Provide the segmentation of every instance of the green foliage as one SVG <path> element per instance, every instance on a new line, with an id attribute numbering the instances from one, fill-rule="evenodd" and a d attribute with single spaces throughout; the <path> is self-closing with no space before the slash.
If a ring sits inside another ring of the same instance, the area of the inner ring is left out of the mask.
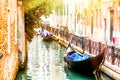
<path id="1" fill-rule="evenodd" d="M 33 9 L 39 5 L 46 0 L 23 0 L 23 3 L 25 12 L 27 12 L 32 9 Z"/>
<path id="2" fill-rule="evenodd" d="M 31 41 L 32 37 L 33 38 L 35 30 L 34 32 L 34 24 L 35 24 L 34 20 L 35 20 L 31 13 L 29 12 L 30 13 L 26 13 L 25 16 L 25 26 L 26 38 L 29 40 L 27 41 Z"/>
<path id="3" fill-rule="evenodd" d="M 36 16 L 37 17 L 41 17 L 43 15 L 47 16 L 52 13 L 53 6 L 53 2 L 52 2 L 48 0 L 39 5 L 34 9 L 34 13 Z"/>
<path id="4" fill-rule="evenodd" d="M 54 0 L 54 6 L 53 4 L 54 9 L 56 12 L 61 14 L 62 15 L 64 4 L 64 0 Z"/>
<path id="5" fill-rule="evenodd" d="M 28 40 L 28 42 L 29 40 L 30 42 L 33 37 L 35 32 L 34 29 L 36 27 L 41 27 L 39 26 L 41 22 L 40 17 L 44 15 L 44 16 L 48 17 L 47 16 L 52 13 L 52 10 L 54 10 L 58 12 L 62 12 L 62 6 L 63 2 L 62 1 L 64 0 L 23 0 L 23 4 L 25 9 L 25 27 L 26 37 Z"/>
<path id="6" fill-rule="evenodd" d="M 29 12 L 27 11 L 34 9 L 38 6 L 44 2 L 46 2 L 47 3 L 50 8 L 51 6 L 53 11 L 54 9 L 57 13 L 58 11 L 62 12 L 64 3 L 64 0 L 23 0 L 23 3 L 25 12 Z"/>

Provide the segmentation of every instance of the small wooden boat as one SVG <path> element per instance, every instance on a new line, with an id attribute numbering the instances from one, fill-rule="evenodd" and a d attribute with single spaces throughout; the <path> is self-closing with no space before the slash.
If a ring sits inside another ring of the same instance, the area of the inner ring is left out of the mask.
<path id="1" fill-rule="evenodd" d="M 43 41 L 49 42 L 53 40 L 53 37 L 51 33 L 46 30 L 42 31 L 40 34 L 42 38 L 43 36 Z"/>
<path id="2" fill-rule="evenodd" d="M 81 60 L 72 60 L 67 57 L 69 57 L 75 53 L 77 52 L 74 50 L 73 49 L 70 44 L 70 42 L 66 50 L 65 54 L 66 54 L 64 58 L 64 60 L 66 64 L 68 69 L 73 70 L 79 73 L 90 75 L 91 73 L 93 76 L 93 72 L 98 69 L 101 64 L 104 60 L 104 55 L 105 49 L 98 55 L 93 57 L 93 55 L 92 57 L 89 53 L 88 55 L 90 55 L 89 57 L 85 58 L 81 58 Z M 82 54 L 80 53 L 78 54 L 82 56 L 80 57 L 85 57 L 84 54 L 86 53 Z"/>
<path id="3" fill-rule="evenodd" d="M 44 36 L 43 38 L 43 41 L 49 42 L 53 40 L 53 39 L 52 35 L 48 36 Z"/>

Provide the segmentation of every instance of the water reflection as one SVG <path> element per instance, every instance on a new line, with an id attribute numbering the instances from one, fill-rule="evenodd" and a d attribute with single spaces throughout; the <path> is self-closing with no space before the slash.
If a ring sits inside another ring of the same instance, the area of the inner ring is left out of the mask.
<path id="1" fill-rule="evenodd" d="M 94 76 L 90 77 L 81 75 L 76 73 L 72 71 L 66 70 L 64 67 L 64 62 L 63 60 L 65 48 L 57 43 L 58 42 L 54 42 L 54 41 L 49 43 L 47 42 L 43 42 L 40 36 L 35 36 L 33 40 L 29 45 L 28 58 L 27 68 L 26 71 L 21 71 L 19 72 L 17 77 L 16 80 L 95 80 L 95 77 Z"/>
<path id="2" fill-rule="evenodd" d="M 95 76 L 94 75 L 88 76 L 82 75 L 84 74 L 77 73 L 73 71 L 69 70 L 65 68 L 66 75 L 68 79 L 69 80 L 96 80 Z"/>

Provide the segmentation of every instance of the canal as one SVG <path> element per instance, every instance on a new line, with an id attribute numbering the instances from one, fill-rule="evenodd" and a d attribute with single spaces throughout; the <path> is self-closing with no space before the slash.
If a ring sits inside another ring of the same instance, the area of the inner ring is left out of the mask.
<path id="1" fill-rule="evenodd" d="M 64 63 L 63 59 L 65 50 L 65 47 L 62 46 L 56 42 L 55 41 L 47 43 L 47 42 L 42 41 L 42 38 L 39 36 L 35 36 L 32 41 L 32 42 L 29 43 L 28 50 L 29 48 L 28 53 L 28 58 L 26 70 L 19 71 L 17 75 L 16 80 L 98 80 L 94 75 L 92 76 L 85 76 L 81 74 L 78 74 L 72 71 L 68 70 L 66 70 L 65 66 L 64 68 Z M 106 74 L 101 74 L 101 79 L 104 80 L 112 80 L 112 79 L 105 75 Z"/>

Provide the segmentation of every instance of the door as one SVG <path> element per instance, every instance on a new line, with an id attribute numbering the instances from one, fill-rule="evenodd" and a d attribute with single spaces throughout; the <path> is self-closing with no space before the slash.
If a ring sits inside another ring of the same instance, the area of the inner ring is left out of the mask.
<path id="1" fill-rule="evenodd" d="M 113 32 L 114 26 L 113 22 L 114 16 L 114 10 L 110 10 L 110 39 L 112 42 Z"/>

